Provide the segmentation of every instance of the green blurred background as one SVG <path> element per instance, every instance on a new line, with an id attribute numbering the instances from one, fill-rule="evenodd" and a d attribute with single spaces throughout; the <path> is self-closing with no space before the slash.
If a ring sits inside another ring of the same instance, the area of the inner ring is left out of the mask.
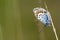
<path id="1" fill-rule="evenodd" d="M 38 7 L 38 0 L 0 0 L 0 40 L 40 40 L 38 39 L 43 40 L 56 40 L 53 32 L 52 27 L 43 27 L 43 31 L 39 33 L 38 30 L 37 25 L 35 24 L 33 12 L 33 8 Z M 47 3 L 48 8 L 51 13 L 55 27 L 56 28 L 59 39 L 60 40 L 60 26 L 59 28 L 60 24 L 60 17 L 59 19 L 60 15 L 60 0 L 42 0 L 44 1 L 48 2 Z M 40 27 L 42 27 L 43 26 L 40 22 Z M 43 5 L 43 7 L 44 7 L 44 6 Z M 40 37 L 39 38 L 39 36 L 40 36 Z"/>

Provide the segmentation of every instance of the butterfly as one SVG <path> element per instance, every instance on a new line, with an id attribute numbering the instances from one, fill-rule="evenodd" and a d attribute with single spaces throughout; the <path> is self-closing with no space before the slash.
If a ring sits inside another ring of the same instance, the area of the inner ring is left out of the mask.
<path id="1" fill-rule="evenodd" d="M 33 11 L 36 18 L 46 26 L 50 26 L 51 22 L 50 12 L 44 9 L 45 8 L 38 7 L 36 8 L 34 8 Z"/>

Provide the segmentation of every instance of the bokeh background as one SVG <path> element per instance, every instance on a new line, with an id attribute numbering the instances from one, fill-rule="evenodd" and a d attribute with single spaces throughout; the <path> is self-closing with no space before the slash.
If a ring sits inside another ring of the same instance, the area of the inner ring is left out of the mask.
<path id="1" fill-rule="evenodd" d="M 38 7 L 38 0 L 0 0 L 0 40 L 56 40 L 54 34 L 53 29 L 52 31 L 52 27 L 44 27 L 43 24 L 40 23 L 40 27 L 43 27 L 43 30 L 40 32 L 38 32 L 38 28 L 36 24 L 35 23 L 34 18 L 35 18 L 33 14 L 33 8 Z M 52 16 L 53 21 L 58 35 L 59 39 L 60 40 L 60 0 L 43 0 L 42 3 L 43 8 L 44 6 L 43 1 L 46 1 L 48 8 Z"/>

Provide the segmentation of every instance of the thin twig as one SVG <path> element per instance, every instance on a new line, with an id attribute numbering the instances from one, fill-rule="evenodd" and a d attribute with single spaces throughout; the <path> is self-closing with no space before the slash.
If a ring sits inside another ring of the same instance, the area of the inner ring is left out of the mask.
<path id="1" fill-rule="evenodd" d="M 56 40 L 58 40 L 58 38 L 56 30 L 53 23 L 52 18 L 51 19 L 53 30 L 55 34 Z"/>
<path id="2" fill-rule="evenodd" d="M 56 30 L 54 25 L 52 19 L 51 15 L 50 15 L 52 26 L 56 39 L 57 40 L 58 40 L 58 38 Z M 45 6 L 48 12 L 48 9 L 46 3 L 44 1 Z"/>

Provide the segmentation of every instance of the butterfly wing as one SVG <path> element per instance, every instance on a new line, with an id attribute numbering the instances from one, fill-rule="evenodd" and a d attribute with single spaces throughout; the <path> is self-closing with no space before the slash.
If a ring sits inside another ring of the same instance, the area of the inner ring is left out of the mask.
<path id="1" fill-rule="evenodd" d="M 43 24 L 47 26 L 50 22 L 48 22 L 48 18 L 47 14 L 45 14 L 39 13 L 38 16 L 38 20 L 40 20 Z"/>
<path id="2" fill-rule="evenodd" d="M 35 8 L 33 11 L 36 18 L 41 21 L 44 25 L 49 26 L 51 22 L 50 18 L 51 20 L 49 12 L 42 8 Z M 36 16 L 36 12 L 37 10 L 40 11 L 47 11 L 44 13 L 38 13 L 38 16 Z"/>

